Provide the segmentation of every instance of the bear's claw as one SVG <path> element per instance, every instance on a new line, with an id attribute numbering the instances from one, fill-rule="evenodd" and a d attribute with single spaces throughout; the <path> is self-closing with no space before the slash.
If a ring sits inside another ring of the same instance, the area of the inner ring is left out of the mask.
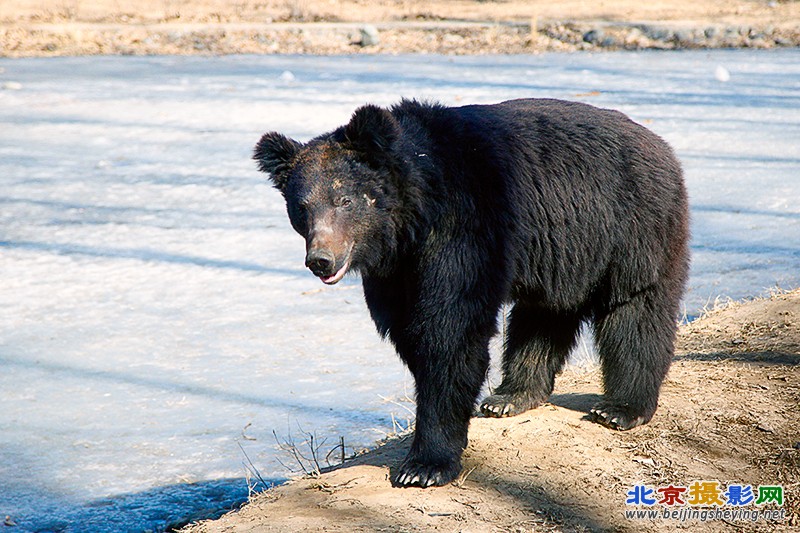
<path id="1" fill-rule="evenodd" d="M 648 422 L 650 418 L 643 416 L 637 416 L 631 413 L 629 407 L 602 402 L 591 409 L 588 418 L 592 421 L 616 430 L 628 430 Z"/>
<path id="2" fill-rule="evenodd" d="M 408 458 L 399 468 L 397 473 L 392 477 L 393 485 L 397 487 L 420 487 L 424 488 L 432 486 L 442 486 L 454 480 L 458 475 L 461 469 L 460 465 L 458 461 L 452 463 L 440 465 L 438 464 L 425 464 Z"/>
<path id="3" fill-rule="evenodd" d="M 483 416 L 497 418 L 515 416 L 538 406 L 536 402 L 517 396 L 498 394 L 486 397 L 481 403 L 480 410 Z"/>

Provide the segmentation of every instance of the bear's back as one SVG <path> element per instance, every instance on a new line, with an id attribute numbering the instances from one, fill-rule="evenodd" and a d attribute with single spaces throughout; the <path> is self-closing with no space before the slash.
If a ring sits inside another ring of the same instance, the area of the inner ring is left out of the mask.
<path id="1" fill-rule="evenodd" d="M 621 113 L 580 103 L 549 99 L 518 99 L 497 104 L 449 107 L 411 102 L 400 103 L 401 115 L 422 126 L 436 160 L 439 174 L 433 177 L 452 198 L 462 198 L 456 202 L 464 231 L 492 232 L 492 241 L 504 241 L 506 252 L 516 263 L 517 290 L 533 290 L 560 307 L 585 298 L 598 284 L 613 286 L 615 294 L 607 294 L 604 299 L 617 300 L 654 282 L 669 263 L 666 251 L 681 248 L 687 239 L 687 202 L 680 164 L 668 144 L 657 135 Z M 618 280 L 611 284 L 599 282 L 609 277 Z"/>

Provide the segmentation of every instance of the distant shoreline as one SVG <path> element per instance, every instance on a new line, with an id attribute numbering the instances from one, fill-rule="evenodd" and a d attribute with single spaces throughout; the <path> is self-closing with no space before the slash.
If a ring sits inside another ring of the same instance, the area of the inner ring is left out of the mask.
<path id="1" fill-rule="evenodd" d="M 178 22 L 142 23 L 76 22 L 0 25 L 0 57 L 44 57 L 102 55 L 219 55 L 242 54 L 304 54 L 317 55 L 433 53 L 454 55 L 521 54 L 607 50 L 667 50 L 745 48 L 769 49 L 800 47 L 800 24 L 774 24 L 749 25 L 706 22 L 626 22 L 588 21 L 513 22 L 437 20 L 433 21 L 389 21 L 372 24 L 357 22 L 230 22 L 224 23 Z"/>

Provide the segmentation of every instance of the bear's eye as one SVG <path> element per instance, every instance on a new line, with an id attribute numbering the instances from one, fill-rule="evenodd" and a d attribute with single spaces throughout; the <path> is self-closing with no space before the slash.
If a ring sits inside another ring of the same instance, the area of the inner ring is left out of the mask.
<path id="1" fill-rule="evenodd" d="M 351 206 L 352 204 L 352 200 L 348 197 L 341 197 L 338 201 L 337 203 L 339 207 L 341 207 L 346 208 Z"/>

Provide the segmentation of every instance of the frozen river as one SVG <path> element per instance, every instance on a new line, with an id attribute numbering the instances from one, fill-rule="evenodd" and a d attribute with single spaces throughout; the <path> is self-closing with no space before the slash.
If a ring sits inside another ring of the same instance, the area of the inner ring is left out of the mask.
<path id="1" fill-rule="evenodd" d="M 252 463 L 266 481 L 287 476 L 273 432 L 302 444 L 301 428 L 328 439 L 324 451 L 344 436 L 347 450 L 368 446 L 392 430 L 392 417 L 405 421 L 404 397 L 411 382 L 389 345 L 379 342 L 365 308 L 357 278 L 326 290 L 303 266 L 303 242 L 289 227 L 280 195 L 269 187 L 250 159 L 252 147 L 265 130 L 278 130 L 303 140 L 346 122 L 355 107 L 366 102 L 389 105 L 403 96 L 436 99 L 446 104 L 487 103 L 521 97 L 556 97 L 620 109 L 669 140 L 685 165 L 693 216 L 693 268 L 684 310 L 690 318 L 717 299 L 761 296 L 773 287 L 791 288 L 800 285 L 800 52 L 744 50 L 483 57 L 108 57 L 0 60 L 0 470 L 0 518 L 8 514 L 20 530 L 100 531 L 161 529 L 188 516 L 231 506 L 247 497 L 246 464 Z"/>

